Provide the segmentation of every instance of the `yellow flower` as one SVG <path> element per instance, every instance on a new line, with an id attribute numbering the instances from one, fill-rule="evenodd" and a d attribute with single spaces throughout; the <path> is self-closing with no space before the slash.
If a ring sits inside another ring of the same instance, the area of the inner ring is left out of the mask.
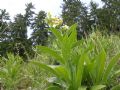
<path id="1" fill-rule="evenodd" d="M 52 17 L 52 16 L 49 12 L 46 19 L 46 21 L 49 25 L 50 27 L 54 27 L 62 25 L 63 21 L 63 20 L 57 17 Z"/>

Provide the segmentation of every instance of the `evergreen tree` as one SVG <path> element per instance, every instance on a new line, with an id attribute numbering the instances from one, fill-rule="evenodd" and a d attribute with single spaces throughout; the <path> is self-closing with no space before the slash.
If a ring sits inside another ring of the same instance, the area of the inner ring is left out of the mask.
<path id="1" fill-rule="evenodd" d="M 77 32 L 78 36 L 78 40 L 79 39 L 84 36 L 86 35 L 89 30 L 91 26 L 90 27 L 91 23 L 90 25 L 89 21 L 88 8 L 79 0 L 64 0 L 64 4 L 62 6 L 62 13 L 63 23 L 68 25 L 69 26 L 70 26 L 75 23 L 79 24 L 78 25 L 77 30 L 78 34 Z"/>
<path id="2" fill-rule="evenodd" d="M 92 26 L 96 26 L 98 23 L 98 14 L 97 16 L 98 8 L 98 4 L 92 1 L 90 3 L 90 19 L 89 17 L 90 21 L 90 22 Z"/>
<path id="3" fill-rule="evenodd" d="M 6 56 L 7 54 L 7 52 L 11 52 L 12 43 L 11 40 L 11 31 L 9 27 L 9 23 L 10 19 L 9 17 L 9 13 L 5 11 L 7 10 L 3 9 L 5 10 L 0 9 L 0 56 Z"/>
<path id="4" fill-rule="evenodd" d="M 33 56 L 32 43 L 30 39 L 28 39 L 27 35 L 28 27 L 32 25 L 31 24 L 34 12 L 33 13 L 34 5 L 33 7 L 32 3 L 30 3 L 25 6 L 27 6 L 25 10 L 27 12 L 23 15 L 21 14 L 17 14 L 15 18 L 14 17 L 14 22 L 11 22 L 10 27 L 11 25 L 12 33 L 12 39 L 14 43 L 14 49 L 13 47 L 14 51 L 14 54 L 17 54 L 21 56 L 21 58 L 22 56 L 25 61 L 26 59 L 27 61 L 28 57 Z"/>
<path id="5" fill-rule="evenodd" d="M 32 25 L 31 29 L 33 29 L 33 31 L 31 39 L 33 43 L 33 45 L 46 45 L 47 43 L 48 35 L 47 26 L 45 22 L 46 14 L 44 11 L 40 11 L 36 16 Z"/>
<path id="6" fill-rule="evenodd" d="M 104 3 L 103 7 L 99 8 L 98 9 L 98 5 L 96 3 L 92 2 L 90 4 L 90 9 L 91 7 L 90 12 L 91 12 L 90 15 L 91 17 L 94 21 L 96 25 L 96 26 L 100 27 L 101 30 L 107 29 L 109 31 L 115 31 L 120 28 L 119 26 L 120 20 L 120 6 L 119 8 L 120 4 L 119 0 L 100 0 Z"/>
<path id="7" fill-rule="evenodd" d="M 120 1 L 118 0 L 101 0 L 104 4 L 103 9 L 104 11 L 104 15 L 106 11 L 106 16 L 105 17 L 107 18 L 106 23 L 107 26 L 106 27 L 110 30 L 115 31 L 119 29 L 120 31 L 120 25 L 119 27 L 120 19 Z M 107 25 L 107 23 L 108 23 L 108 24 Z"/>
<path id="8" fill-rule="evenodd" d="M 62 6 L 62 13 L 63 23 L 69 26 L 70 26 L 75 23 L 74 21 L 76 17 L 78 17 L 80 15 L 81 11 L 82 4 L 80 0 L 63 0 L 64 4 Z"/>
<path id="9" fill-rule="evenodd" d="M 27 5 L 26 3 L 26 6 L 24 18 L 26 21 L 27 26 L 30 26 L 31 25 L 35 14 L 34 10 L 35 8 L 33 4 L 32 3 L 28 3 Z"/>

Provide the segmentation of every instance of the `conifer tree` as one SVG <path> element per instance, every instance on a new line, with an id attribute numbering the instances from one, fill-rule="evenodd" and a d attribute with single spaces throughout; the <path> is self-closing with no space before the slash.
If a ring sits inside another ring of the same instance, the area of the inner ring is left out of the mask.
<path id="1" fill-rule="evenodd" d="M 0 56 L 5 56 L 6 58 L 7 52 L 11 52 L 12 43 L 11 40 L 11 31 L 9 27 L 9 20 L 10 22 L 9 14 L 5 9 L 1 10 L 3 9 L 0 9 Z"/>
<path id="2" fill-rule="evenodd" d="M 33 31 L 31 39 L 33 43 L 33 45 L 46 45 L 47 43 L 48 37 L 47 24 L 45 23 L 46 13 L 44 11 L 40 11 L 36 16 L 32 25 L 31 29 L 33 29 Z"/>
<path id="3" fill-rule="evenodd" d="M 30 3 L 26 5 L 25 14 L 21 15 L 23 14 L 17 14 L 15 18 L 14 17 L 14 22 L 11 22 L 10 26 L 12 31 L 12 37 L 14 44 L 14 49 L 13 47 L 14 51 L 14 54 L 17 54 L 21 56 L 21 58 L 22 56 L 25 61 L 26 59 L 27 61 L 28 57 L 32 56 L 33 51 L 32 48 L 32 43 L 30 39 L 28 39 L 27 35 L 28 31 L 28 27 L 32 26 L 31 25 L 31 23 L 33 18 L 34 10 L 33 12 L 34 6 L 31 4 L 33 3 Z"/>

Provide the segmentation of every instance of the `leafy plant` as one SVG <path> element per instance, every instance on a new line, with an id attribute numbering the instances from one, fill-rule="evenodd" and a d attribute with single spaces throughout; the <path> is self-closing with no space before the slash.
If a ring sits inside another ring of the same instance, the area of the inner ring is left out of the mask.
<path id="1" fill-rule="evenodd" d="M 90 51 L 85 53 L 87 54 L 86 57 L 84 73 L 83 82 L 85 82 L 85 86 L 87 82 L 87 86 L 92 87 L 90 86 L 99 85 L 106 85 L 106 87 L 111 86 L 109 85 L 109 81 L 113 76 L 114 78 L 115 73 L 119 71 L 113 71 L 115 70 L 114 68 L 117 63 L 118 62 L 120 57 L 120 53 L 117 54 L 110 59 L 109 57 L 110 60 L 107 60 L 108 56 L 107 58 L 107 54 L 106 52 L 102 46 L 99 40 L 97 40 L 93 42 L 95 42 L 99 41 L 98 44 L 99 42 L 99 47 L 94 48 L 96 47 L 94 46 L 93 45 L 95 44 L 90 44 L 90 42 L 88 42 L 86 43 L 87 47 L 91 47 L 93 46 L 93 49 L 89 50 Z M 98 53 L 96 49 L 97 48 L 101 48 L 101 49 Z"/>
<path id="2" fill-rule="evenodd" d="M 81 61 L 80 59 L 79 61 L 80 57 L 76 58 L 78 59 L 80 64 L 76 65 L 72 65 L 72 63 L 74 63 L 71 57 L 72 51 L 75 44 L 76 42 L 77 44 L 76 34 L 76 30 L 73 29 L 77 26 L 75 25 L 74 25 L 70 28 L 69 32 L 68 32 L 64 35 L 63 35 L 58 31 L 55 29 L 51 29 L 51 30 L 53 33 L 57 38 L 57 42 L 59 46 L 61 49 L 60 51 L 56 52 L 56 51 L 44 46 L 38 46 L 38 48 L 44 52 L 48 53 L 50 55 L 56 59 L 61 65 L 57 66 L 50 66 L 40 63 L 36 62 L 32 62 L 37 65 L 38 65 L 43 68 L 46 69 L 56 75 L 59 79 L 61 81 L 65 83 L 67 87 L 66 88 L 70 90 L 77 90 L 80 86 L 81 83 L 83 70 L 83 66 L 82 66 L 84 62 L 84 61 L 81 57 Z M 80 74 L 80 78 L 79 76 Z"/>
<path id="3" fill-rule="evenodd" d="M 110 90 L 119 90 L 120 89 L 120 85 L 117 85 L 115 86 Z"/>
<path id="4" fill-rule="evenodd" d="M 60 84 L 60 86 L 64 89 L 71 90 L 85 90 L 89 88 L 89 89 L 94 90 L 98 90 L 106 87 L 109 79 L 113 76 L 114 73 L 112 72 L 113 68 L 119 59 L 120 55 L 120 54 L 115 55 L 110 61 L 108 64 L 106 60 L 107 59 L 107 55 L 104 49 L 100 43 L 99 47 L 101 48 L 101 51 L 96 53 L 96 47 L 94 41 L 91 40 L 90 42 L 85 40 L 83 40 L 77 41 L 76 36 L 76 29 L 75 31 L 76 25 L 72 25 L 69 30 L 65 31 L 67 32 L 63 34 L 59 31 L 53 28 L 51 29 L 52 33 L 56 36 L 56 40 L 59 51 L 50 49 L 50 48 L 43 46 L 37 46 L 38 53 L 39 52 L 44 52 L 53 57 L 61 64 L 59 65 L 48 65 L 41 63 L 33 61 L 32 62 L 32 63 L 41 67 L 47 70 L 53 74 L 58 78 L 59 82 L 58 88 Z M 54 87 L 49 88 L 49 89 L 54 88 L 56 88 L 56 86 Z M 99 43 L 99 40 L 98 41 Z"/>
<path id="5" fill-rule="evenodd" d="M 24 67 L 24 63 L 22 59 L 18 56 L 14 56 L 13 54 L 8 54 L 8 58 L 3 58 L 1 59 L 2 65 L 0 68 L 0 81 L 4 90 L 13 90 L 22 89 L 20 88 L 24 89 L 28 88 L 30 86 L 31 82 L 31 78 L 24 73 L 23 70 L 25 71 Z"/>
<path id="6" fill-rule="evenodd" d="M 43 70 L 38 66 L 35 65 L 30 62 L 25 65 L 26 70 L 25 68 L 24 72 L 27 76 L 31 77 L 31 82 L 32 80 L 31 86 L 32 90 L 34 89 L 41 90 L 45 90 L 45 88 L 46 88 L 48 83 L 46 79 L 47 78 L 51 76 L 51 74 L 48 74 L 50 73 Z M 45 64 L 50 63 L 48 61 L 48 57 L 43 54 L 41 54 L 33 59 L 37 60 L 35 61 L 39 61 L 43 63 L 47 63 Z"/>
<path id="7" fill-rule="evenodd" d="M 21 66 L 22 68 L 21 64 L 22 66 L 21 62 L 22 64 L 22 59 L 19 57 L 18 56 L 14 57 L 14 55 L 10 54 L 8 55 L 8 59 L 3 58 L 2 61 L 3 63 L 4 61 L 4 65 L 1 67 L 0 68 L 0 75 L 1 83 L 2 83 L 4 88 L 7 90 L 10 90 L 18 88 L 17 87 L 18 80 L 21 78 L 21 69 L 22 71 Z"/>

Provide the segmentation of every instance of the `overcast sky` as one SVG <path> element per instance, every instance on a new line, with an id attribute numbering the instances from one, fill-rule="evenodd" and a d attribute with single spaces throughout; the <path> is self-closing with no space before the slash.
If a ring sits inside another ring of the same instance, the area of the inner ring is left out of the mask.
<path id="1" fill-rule="evenodd" d="M 60 7 L 63 0 L 0 0 L 0 9 L 6 9 L 9 13 L 11 17 L 12 20 L 13 18 L 16 14 L 23 13 L 24 13 L 25 5 L 27 3 L 32 2 L 36 9 L 34 10 L 37 12 L 41 10 L 43 10 L 47 12 L 49 12 L 54 16 L 60 16 L 61 12 L 62 9 Z M 80 0 L 85 3 L 86 3 L 87 6 L 88 4 L 91 0 Z M 32 36 L 31 35 L 32 30 L 28 29 L 28 37 Z M 92 0 L 94 1 L 98 3 L 100 3 L 101 0 Z"/>
<path id="2" fill-rule="evenodd" d="M 47 12 L 52 12 L 50 13 L 54 16 L 59 16 L 61 12 L 61 8 L 60 8 L 62 1 L 63 0 L 0 0 L 0 9 L 7 9 L 7 10 L 9 13 L 11 17 L 12 17 L 17 14 L 20 13 L 24 13 L 25 5 L 27 3 L 32 2 L 33 4 L 34 6 L 35 4 L 36 12 L 37 12 L 41 10 L 43 10 Z M 85 3 L 89 3 L 91 0 L 80 0 Z M 94 1 L 100 3 L 100 0 L 92 0 Z"/>

